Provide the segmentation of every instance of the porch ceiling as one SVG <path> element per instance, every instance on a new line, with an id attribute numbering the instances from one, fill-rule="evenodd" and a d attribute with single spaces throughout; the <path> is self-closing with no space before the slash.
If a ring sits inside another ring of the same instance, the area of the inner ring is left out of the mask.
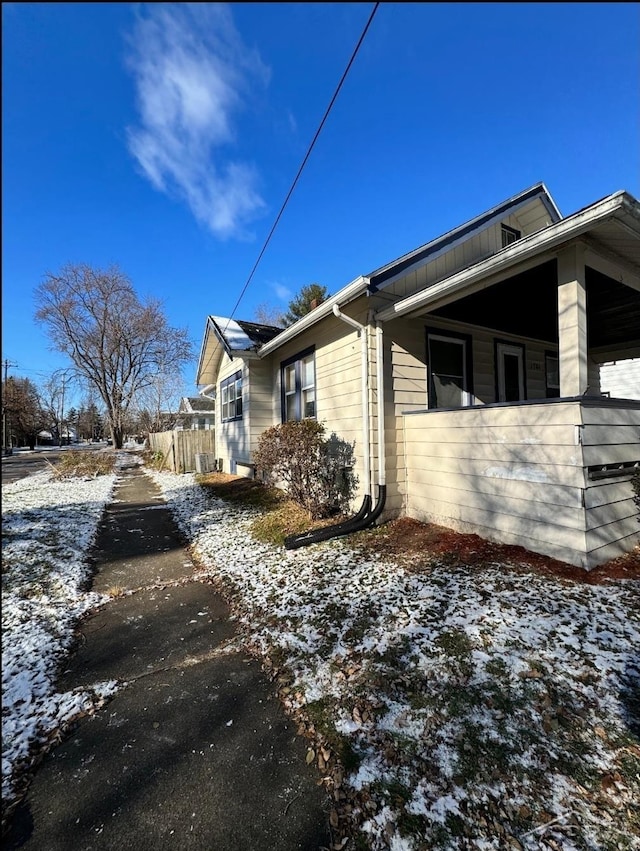
<path id="1" fill-rule="evenodd" d="M 546 341 L 555 346 L 558 342 L 557 277 L 557 264 L 554 259 L 509 278 L 488 288 L 432 311 L 432 315 L 512 334 Z M 640 345 L 640 293 L 587 266 L 585 276 L 587 292 L 587 322 L 588 344 L 590 349 L 614 349 Z"/>

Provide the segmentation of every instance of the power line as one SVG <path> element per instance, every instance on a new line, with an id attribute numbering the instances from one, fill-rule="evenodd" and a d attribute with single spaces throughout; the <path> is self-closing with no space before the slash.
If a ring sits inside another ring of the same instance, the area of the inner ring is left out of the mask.
<path id="1" fill-rule="evenodd" d="M 319 136 L 357 55 L 375 15 L 380 3 L 376 2 L 348 63 L 309 147 L 288 192 L 255 263 L 230 315 L 224 330 L 226 330 L 248 288 L 253 277 L 271 239 L 287 205 Z"/>

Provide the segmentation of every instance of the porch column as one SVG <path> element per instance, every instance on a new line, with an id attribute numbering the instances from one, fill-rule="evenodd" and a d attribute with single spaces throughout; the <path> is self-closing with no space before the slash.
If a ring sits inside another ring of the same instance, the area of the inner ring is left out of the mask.
<path id="1" fill-rule="evenodd" d="M 560 397 L 580 396 L 586 391 L 588 384 L 588 364 L 586 300 L 584 250 L 582 245 L 578 244 L 569 247 L 558 255 L 558 315 L 559 349 Z"/>

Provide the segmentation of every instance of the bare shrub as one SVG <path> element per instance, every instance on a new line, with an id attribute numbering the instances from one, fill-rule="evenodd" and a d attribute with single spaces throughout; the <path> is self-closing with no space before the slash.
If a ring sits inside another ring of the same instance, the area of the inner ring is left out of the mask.
<path id="1" fill-rule="evenodd" d="M 357 478 L 352 471 L 354 446 L 333 433 L 326 439 L 324 426 L 314 420 L 306 419 L 299 422 L 288 422 L 268 429 L 260 436 L 254 461 L 259 472 L 268 480 L 283 485 L 290 497 L 307 511 L 312 519 L 331 516 L 347 509 L 357 487 Z"/>

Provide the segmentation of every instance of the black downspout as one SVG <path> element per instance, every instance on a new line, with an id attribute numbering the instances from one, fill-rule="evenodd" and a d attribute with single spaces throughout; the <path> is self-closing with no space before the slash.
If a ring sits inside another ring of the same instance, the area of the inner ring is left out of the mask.
<path id="1" fill-rule="evenodd" d="M 361 507 L 357 514 L 347 520 L 335 525 L 296 535 L 288 536 L 284 542 L 285 549 L 294 549 L 346 535 L 365 529 L 372 525 L 382 512 L 386 499 L 386 485 L 378 486 L 378 496 L 376 505 L 371 511 L 371 499 L 369 495 L 365 496 Z"/>

